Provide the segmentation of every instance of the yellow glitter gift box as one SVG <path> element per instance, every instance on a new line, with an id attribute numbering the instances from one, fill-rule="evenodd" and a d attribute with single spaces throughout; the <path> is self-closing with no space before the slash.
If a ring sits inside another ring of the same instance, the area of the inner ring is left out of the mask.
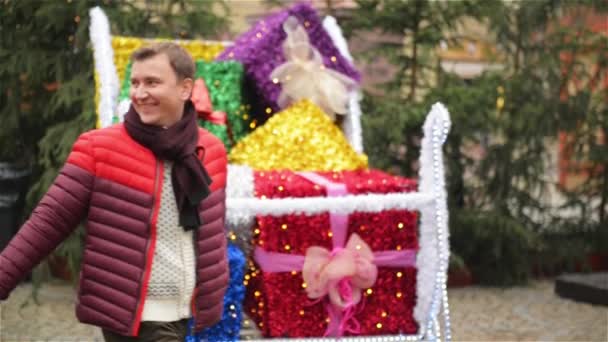
<path id="1" fill-rule="evenodd" d="M 232 150 L 229 156 L 230 161 L 235 164 L 244 164 L 258 170 L 326 171 L 340 171 L 364 169 L 368 167 L 368 160 L 366 155 L 356 153 L 350 145 L 342 132 L 321 109 L 308 100 L 302 100 L 273 116 L 264 124 L 239 142 Z"/>

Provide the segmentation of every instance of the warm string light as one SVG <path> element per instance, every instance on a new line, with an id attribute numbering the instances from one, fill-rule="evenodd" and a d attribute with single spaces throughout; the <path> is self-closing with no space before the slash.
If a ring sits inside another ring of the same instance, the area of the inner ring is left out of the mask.
<path id="1" fill-rule="evenodd" d="M 505 101 L 504 94 L 504 87 L 502 86 L 498 86 L 497 89 L 498 96 L 496 102 L 496 107 L 499 112 L 504 108 Z"/>

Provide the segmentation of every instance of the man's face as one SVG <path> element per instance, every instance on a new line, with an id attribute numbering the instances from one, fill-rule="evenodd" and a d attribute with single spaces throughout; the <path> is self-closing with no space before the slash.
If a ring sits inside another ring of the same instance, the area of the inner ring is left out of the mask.
<path id="1" fill-rule="evenodd" d="M 130 95 L 132 103 L 142 122 L 146 124 L 164 127 L 169 127 L 181 119 L 185 101 L 189 99 L 192 89 L 193 81 L 188 78 L 182 80 L 178 80 L 177 76 L 171 66 L 167 54 L 161 53 L 152 57 L 139 61 L 134 61 L 131 71 L 131 82 Z"/>

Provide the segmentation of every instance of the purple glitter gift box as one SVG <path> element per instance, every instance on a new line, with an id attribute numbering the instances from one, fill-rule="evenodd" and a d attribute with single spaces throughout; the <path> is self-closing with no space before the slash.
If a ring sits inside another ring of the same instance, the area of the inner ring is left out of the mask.
<path id="1" fill-rule="evenodd" d="M 271 72 L 278 66 L 286 62 L 283 53 L 282 44 L 286 37 L 282 24 L 290 16 L 294 16 L 304 27 L 309 35 L 310 41 L 323 57 L 324 65 L 350 77 L 356 81 L 360 81 L 360 74 L 351 63 L 342 56 L 329 35 L 322 26 L 322 22 L 315 10 L 309 3 L 300 3 L 288 9 L 270 15 L 257 22 L 254 27 L 237 38 L 234 45 L 226 49 L 217 59 L 222 60 L 236 60 L 244 64 L 246 76 L 246 84 L 252 91 L 250 102 L 253 107 L 250 113 L 257 117 L 258 124 L 262 123 L 272 114 L 280 110 L 277 102 L 281 89 L 281 85 L 274 83 L 270 78 Z"/>

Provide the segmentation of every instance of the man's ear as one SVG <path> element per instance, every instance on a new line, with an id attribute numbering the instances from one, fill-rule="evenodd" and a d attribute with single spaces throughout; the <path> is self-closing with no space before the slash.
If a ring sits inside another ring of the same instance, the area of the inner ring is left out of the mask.
<path id="1" fill-rule="evenodd" d="M 181 88 L 180 99 L 183 101 L 187 101 L 191 96 L 193 88 L 194 82 L 191 78 L 185 78 L 185 79 L 181 81 Z"/>

